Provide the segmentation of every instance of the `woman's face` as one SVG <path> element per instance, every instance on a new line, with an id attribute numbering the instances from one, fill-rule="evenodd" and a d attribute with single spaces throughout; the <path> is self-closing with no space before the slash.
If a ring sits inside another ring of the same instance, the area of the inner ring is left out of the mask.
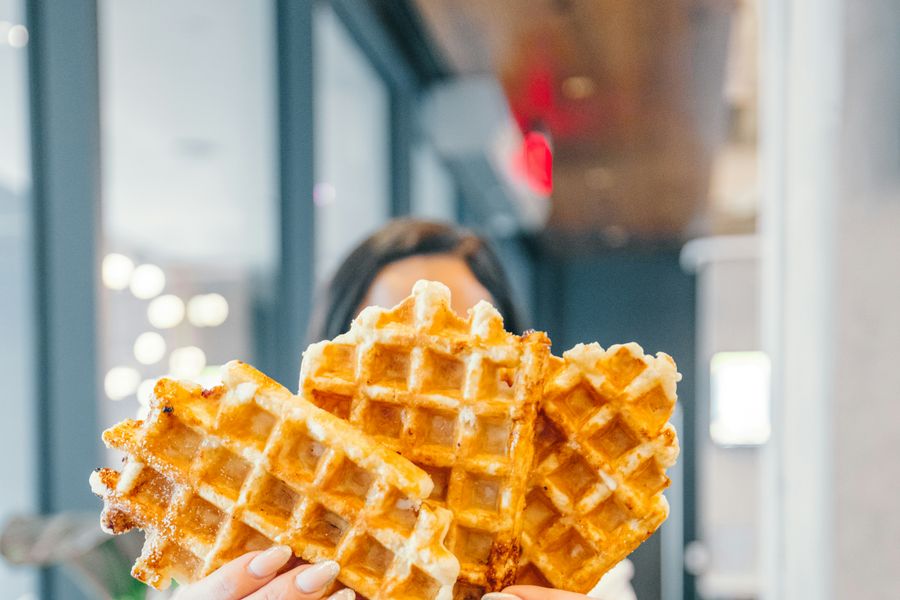
<path id="1" fill-rule="evenodd" d="M 415 282 L 420 279 L 426 279 L 442 282 L 450 289 L 452 297 L 452 308 L 461 315 L 465 315 L 467 310 L 481 300 L 494 301 L 490 294 L 475 277 L 464 260 L 454 255 L 446 254 L 433 254 L 408 257 L 388 264 L 375 277 L 359 309 L 371 305 L 391 307 L 397 304 L 409 295 Z"/>

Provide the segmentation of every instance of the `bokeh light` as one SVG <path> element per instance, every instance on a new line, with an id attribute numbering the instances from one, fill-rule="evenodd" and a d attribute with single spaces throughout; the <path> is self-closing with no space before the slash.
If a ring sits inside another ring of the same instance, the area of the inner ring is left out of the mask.
<path id="1" fill-rule="evenodd" d="M 149 299 L 154 298 L 160 294 L 165 287 L 166 281 L 165 275 L 161 268 L 152 264 L 143 264 L 135 268 L 131 278 L 130 289 L 135 296 L 140 299 Z"/>
<path id="2" fill-rule="evenodd" d="M 167 329 L 175 327 L 181 323 L 184 318 L 185 312 L 184 302 L 178 297 L 174 295 L 168 294 L 156 298 L 149 303 L 147 310 L 148 321 L 155 327 L 161 329 Z"/>
<path id="3" fill-rule="evenodd" d="M 160 361 L 166 353 L 166 343 L 164 338 L 158 333 L 150 331 L 140 334 L 136 339 L 133 346 L 133 352 L 137 361 L 146 365 L 151 365 Z"/>
<path id="4" fill-rule="evenodd" d="M 206 366 L 207 362 L 205 353 L 199 348 L 195 346 L 187 346 L 173 350 L 169 359 L 169 370 L 172 375 L 179 378 L 195 378 L 201 374 Z"/>
<path id="5" fill-rule="evenodd" d="M 135 268 L 133 261 L 128 257 L 121 254 L 111 253 L 105 256 L 102 262 L 101 271 L 101 277 L 104 285 L 108 288 L 114 290 L 125 290 L 129 285 Z"/>
<path id="6" fill-rule="evenodd" d="M 212 293 L 192 297 L 189 301 L 187 307 L 187 314 L 189 322 L 197 327 L 213 327 L 221 325 L 227 318 L 229 313 L 229 306 L 227 300 L 220 294 Z"/>
<path id="7" fill-rule="evenodd" d="M 141 379 L 138 371 L 131 367 L 120 367 L 111 368 L 107 373 L 104 379 L 104 390 L 107 396 L 113 400 L 120 400 L 134 393 L 137 389 Z"/>
<path id="8" fill-rule="evenodd" d="M 28 44 L 29 38 L 29 33 L 27 29 L 24 25 L 14 25 L 8 30 L 7 37 L 8 44 L 14 48 L 23 48 Z"/>

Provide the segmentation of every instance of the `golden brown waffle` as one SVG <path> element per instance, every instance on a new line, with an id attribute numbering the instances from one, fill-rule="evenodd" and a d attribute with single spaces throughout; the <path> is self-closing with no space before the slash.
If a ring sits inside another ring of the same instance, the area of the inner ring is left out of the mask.
<path id="1" fill-rule="evenodd" d="M 333 340 L 314 344 L 304 353 L 300 379 L 300 395 L 344 419 L 425 469 L 436 483 L 430 501 L 451 509 L 455 519 L 447 540 L 462 565 L 454 599 L 480 599 L 483 594 L 513 582 L 518 562 L 525 491 L 533 456 L 533 430 L 550 344 L 543 332 L 519 337 L 505 331 L 499 313 L 486 302 L 480 302 L 464 320 L 451 310 L 449 290 L 441 283 L 418 281 L 411 296 L 391 310 L 367 307 L 354 322 L 350 331 Z"/>
<path id="2" fill-rule="evenodd" d="M 311 561 L 334 559 L 341 563 L 340 581 L 371 599 L 450 599 L 459 568 L 456 558 L 442 545 L 452 517 L 450 511 L 421 502 L 433 491 L 427 474 L 344 422 L 298 398 L 250 366 L 233 361 L 223 368 L 223 385 L 205 392 L 197 385 L 163 379 L 157 383 L 151 412 L 146 421 L 126 421 L 104 432 L 103 440 L 111 447 L 125 451 L 128 456 L 122 473 L 102 468 L 91 476 L 92 489 L 106 501 L 102 522 L 107 531 L 118 534 L 136 527 L 147 531 L 144 551 L 133 567 L 133 576 L 156 587 L 166 587 L 171 577 L 181 582 L 193 581 L 243 553 L 280 544 L 289 545 L 299 557 Z"/>
<path id="3" fill-rule="evenodd" d="M 536 426 L 534 468 L 526 504 L 522 562 L 518 582 L 553 587 L 584 593 L 592 589 L 606 571 L 623 559 L 655 531 L 668 515 L 668 505 L 662 491 L 670 484 L 664 470 L 675 462 L 679 450 L 674 428 L 668 422 L 676 401 L 676 383 L 681 377 L 669 355 L 646 356 L 639 345 L 632 343 L 603 350 L 598 344 L 578 345 L 564 354 L 564 359 L 553 358 L 544 393 L 543 407 Z"/>

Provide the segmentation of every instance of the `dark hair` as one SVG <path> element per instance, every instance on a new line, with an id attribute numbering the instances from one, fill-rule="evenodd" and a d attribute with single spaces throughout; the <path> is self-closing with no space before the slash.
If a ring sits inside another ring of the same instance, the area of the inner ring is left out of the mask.
<path id="1" fill-rule="evenodd" d="M 355 248 L 343 262 L 327 285 L 320 292 L 314 308 L 307 335 L 310 342 L 333 338 L 349 329 L 350 324 L 378 273 L 388 264 L 407 257 L 431 254 L 452 254 L 464 260 L 475 277 L 492 296 L 494 304 L 504 318 L 506 329 L 520 334 L 520 315 L 504 270 L 497 256 L 484 239 L 468 229 L 448 224 L 410 219 L 398 219 L 390 222 Z"/>

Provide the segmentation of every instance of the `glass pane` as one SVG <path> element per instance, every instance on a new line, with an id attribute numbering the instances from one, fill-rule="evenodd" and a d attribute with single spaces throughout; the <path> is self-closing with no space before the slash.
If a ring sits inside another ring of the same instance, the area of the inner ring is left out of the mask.
<path id="1" fill-rule="evenodd" d="M 346 253 L 364 237 L 386 220 L 390 214 L 389 187 L 390 165 L 389 92 L 379 75 L 331 9 L 323 4 L 315 13 L 315 137 L 316 185 L 314 192 L 316 207 L 316 275 L 319 280 L 328 277 Z"/>
<path id="2" fill-rule="evenodd" d="M 28 31 L 24 24 L 24 6 L 20 0 L 0 0 L 0 279 L 3 283 L 0 295 L 0 330 L 4 339 L 0 346 L 0 378 L 4 383 L 3 418 L 0 422 L 0 453 L 4 458 L 0 467 L 0 523 L 13 513 L 35 513 L 36 505 L 32 483 L 37 470 L 34 460 L 35 441 L 31 428 L 22 425 L 33 422 L 32 408 L 34 404 L 32 348 L 33 331 L 31 325 L 32 305 L 29 293 L 32 285 L 29 257 L 32 251 L 30 228 L 30 176 L 28 116 L 27 55 Z M 5 597 L 20 598 L 35 590 L 36 578 L 30 570 L 11 568 L 0 559 L 0 589 Z"/>
<path id="3" fill-rule="evenodd" d="M 99 3 L 103 153 L 101 333 L 100 337 L 103 392 L 101 418 L 104 425 L 133 414 L 148 398 L 155 379 L 166 374 L 213 383 L 221 363 L 237 357 L 254 363 L 256 316 L 270 295 L 278 241 L 277 231 L 274 121 L 272 16 L 270 3 L 209 0 L 146 2 L 138 0 L 103 0 Z"/>
<path id="4" fill-rule="evenodd" d="M 725 446 L 763 445 L 769 439 L 771 428 L 769 412 L 770 362 L 766 353 L 757 351 L 740 352 L 717 352 L 710 361 L 710 435 L 715 443 Z"/>
<path id="5" fill-rule="evenodd" d="M 451 174 L 431 144 L 424 140 L 414 146 L 412 154 L 412 212 L 415 216 L 433 220 L 452 221 L 456 220 L 456 191 Z"/>

